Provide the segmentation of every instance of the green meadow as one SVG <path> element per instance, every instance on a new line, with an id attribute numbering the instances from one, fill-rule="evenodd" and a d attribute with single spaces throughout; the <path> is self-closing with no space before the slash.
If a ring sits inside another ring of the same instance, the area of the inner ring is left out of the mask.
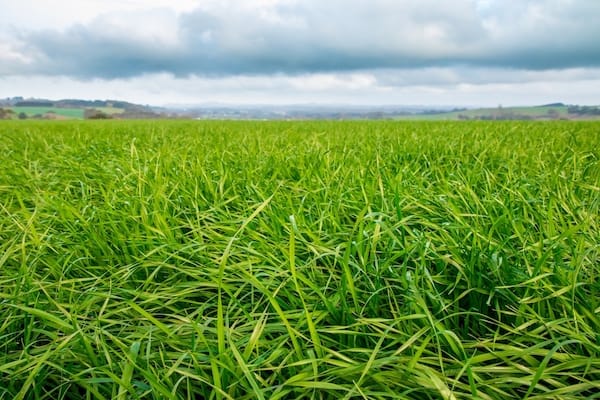
<path id="1" fill-rule="evenodd" d="M 7 121 L 0 124 L 0 399 L 499 399 L 600 398 L 600 122 L 373 122 L 73 121 L 39 122 Z"/>
<path id="2" fill-rule="evenodd" d="M 23 113 L 29 118 L 38 115 L 43 115 L 47 113 L 53 113 L 66 118 L 71 119 L 83 119 L 84 115 L 84 108 L 71 108 L 49 107 L 20 107 L 12 107 L 11 110 L 17 114 Z"/>
<path id="3" fill-rule="evenodd" d="M 514 107 L 504 107 L 468 109 L 457 111 L 444 112 L 427 114 L 419 114 L 399 117 L 400 120 L 453 120 L 466 119 L 513 120 L 536 119 L 541 120 L 574 119 L 581 118 L 581 115 L 573 114 L 569 112 L 569 106 L 564 105 L 548 106 Z M 591 119 L 595 117 L 591 115 L 585 115 L 584 118 Z"/>

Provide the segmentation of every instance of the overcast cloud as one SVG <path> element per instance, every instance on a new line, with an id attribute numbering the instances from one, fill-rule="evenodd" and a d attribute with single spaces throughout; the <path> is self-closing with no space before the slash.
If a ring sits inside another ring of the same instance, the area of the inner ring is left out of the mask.
<path id="1" fill-rule="evenodd" d="M 557 101 L 598 104 L 600 89 L 600 0 L 418 0 L 325 1 L 309 0 L 195 1 L 113 1 L 47 2 L 27 0 L 16 2 L 0 0 L 3 12 L 0 16 L 0 96 L 80 97 L 87 98 L 119 97 L 128 100 L 158 103 L 226 101 L 247 103 L 292 102 L 316 102 L 424 104 L 518 104 Z"/>

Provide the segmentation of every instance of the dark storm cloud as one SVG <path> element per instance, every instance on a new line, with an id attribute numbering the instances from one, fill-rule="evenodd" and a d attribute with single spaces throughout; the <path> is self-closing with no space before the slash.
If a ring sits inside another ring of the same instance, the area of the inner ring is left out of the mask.
<path id="1" fill-rule="evenodd" d="M 376 0 L 368 2 L 350 2 L 338 0 L 319 2 L 315 1 L 283 2 L 271 6 L 255 7 L 217 7 L 166 17 L 172 26 L 168 32 L 169 40 L 161 40 L 161 20 L 154 18 L 149 25 L 143 17 L 132 15 L 128 24 L 113 24 L 109 17 L 97 19 L 93 24 L 74 26 L 62 31 L 29 31 L 20 33 L 21 51 L 31 60 L 26 67 L 30 72 L 88 78 L 109 78 L 130 77 L 148 73 L 167 72 L 179 76 L 197 75 L 218 76 L 242 74 L 303 73 L 376 69 L 460 66 L 529 69 L 537 70 L 600 66 L 600 48 L 595 41 L 600 35 L 600 2 L 547 0 L 541 1 L 477 1 L 467 0 L 448 2 L 425 0 L 419 2 L 407 1 Z"/>

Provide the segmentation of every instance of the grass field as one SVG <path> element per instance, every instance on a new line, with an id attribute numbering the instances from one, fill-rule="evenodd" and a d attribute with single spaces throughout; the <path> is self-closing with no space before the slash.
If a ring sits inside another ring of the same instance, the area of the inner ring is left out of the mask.
<path id="1" fill-rule="evenodd" d="M 72 119 L 83 119 L 84 113 L 84 109 L 80 108 L 70 108 L 48 107 L 12 107 L 11 109 L 17 114 L 23 112 L 29 117 L 37 115 L 43 115 L 50 112 Z"/>
<path id="2" fill-rule="evenodd" d="M 470 109 L 459 111 L 446 112 L 434 114 L 420 114 L 400 117 L 399 119 L 410 120 L 428 120 L 432 121 L 443 120 L 457 120 L 461 117 L 465 117 L 471 119 L 480 119 L 484 118 L 493 119 L 510 119 L 517 120 L 526 117 L 530 119 L 562 119 L 575 118 L 568 111 L 569 106 L 534 106 L 532 107 L 520 107 L 486 108 Z"/>
<path id="3" fill-rule="evenodd" d="M 109 115 L 120 114 L 124 113 L 126 111 L 125 110 L 121 108 L 109 107 L 96 107 L 95 109 Z"/>
<path id="4" fill-rule="evenodd" d="M 324 399 L 599 398 L 600 382 L 600 123 L 366 122 L 0 122 L 0 298 L 0 399 L 284 399 L 305 398 Z"/>

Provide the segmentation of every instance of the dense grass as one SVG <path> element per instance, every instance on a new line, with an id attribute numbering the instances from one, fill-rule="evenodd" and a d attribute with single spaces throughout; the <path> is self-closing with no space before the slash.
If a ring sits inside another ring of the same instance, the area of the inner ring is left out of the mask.
<path id="1" fill-rule="evenodd" d="M 151 399 L 435 398 L 528 399 L 600 397 L 600 123 L 197 122 L 108 122 L 80 123 L 0 123 L 0 399 L 146 398 Z"/>

